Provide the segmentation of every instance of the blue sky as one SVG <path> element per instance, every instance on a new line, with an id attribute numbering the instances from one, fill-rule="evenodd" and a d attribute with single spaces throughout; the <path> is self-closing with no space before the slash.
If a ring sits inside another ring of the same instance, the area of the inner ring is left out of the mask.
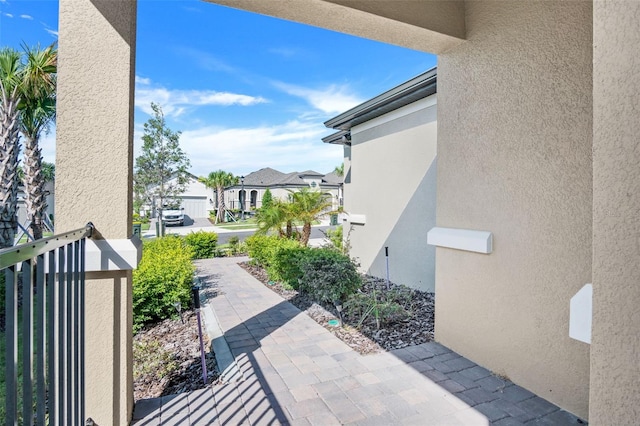
<path id="1" fill-rule="evenodd" d="M 198 1 L 139 0 L 137 36 L 135 136 L 138 148 L 144 122 L 148 120 L 152 100 L 162 106 L 171 129 L 182 132 L 181 145 L 191 159 L 191 172 L 199 176 L 220 168 L 241 175 L 266 166 L 287 172 L 311 169 L 321 172 L 329 172 L 342 161 L 342 147 L 322 143 L 320 138 L 333 132 L 323 126 L 323 122 L 375 96 L 436 65 L 436 56 L 398 47 Z M 56 40 L 58 1 L 0 0 L 0 46 L 20 47 L 22 43 L 47 45 Z M 48 161 L 53 161 L 55 154 L 55 129 L 43 139 L 43 154 Z"/>

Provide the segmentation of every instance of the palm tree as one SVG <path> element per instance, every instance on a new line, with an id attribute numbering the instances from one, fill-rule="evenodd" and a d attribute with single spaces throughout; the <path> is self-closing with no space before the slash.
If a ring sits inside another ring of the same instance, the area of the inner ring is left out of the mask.
<path id="1" fill-rule="evenodd" d="M 12 49 L 5 48 L 0 50 L 0 181 L 0 248 L 12 247 L 17 227 L 17 218 L 16 214 L 17 206 L 18 180 L 19 126 L 19 119 L 18 104 L 20 100 L 20 82 L 22 70 L 19 52 Z"/>
<path id="2" fill-rule="evenodd" d="M 224 222 L 225 217 L 224 214 L 225 210 L 224 195 L 224 188 L 238 184 L 239 178 L 234 176 L 232 173 L 220 170 L 209 173 L 208 177 L 199 177 L 199 181 L 205 184 L 209 188 L 213 189 L 217 194 L 217 213 L 215 223 Z"/>
<path id="3" fill-rule="evenodd" d="M 38 46 L 32 49 L 24 47 L 26 59 L 21 82 L 22 98 L 19 105 L 21 126 L 21 131 L 25 138 L 24 179 L 27 217 L 31 222 L 31 227 L 34 239 L 42 239 L 43 219 L 46 209 L 46 198 L 44 189 L 45 181 L 45 176 L 43 172 L 41 150 L 38 145 L 41 133 L 46 130 L 55 117 L 56 105 L 56 86 L 57 50 L 53 44 L 43 50 Z"/>
<path id="4" fill-rule="evenodd" d="M 271 230 L 275 230 L 281 238 L 291 238 L 293 234 L 293 229 L 294 211 L 292 208 L 292 204 L 277 199 L 271 201 L 269 205 L 263 207 L 257 212 L 256 217 L 258 225 L 258 232 L 265 234 Z M 282 231 L 284 226 L 287 231 Z"/>
<path id="5" fill-rule="evenodd" d="M 311 233 L 311 224 L 325 214 L 327 209 L 332 206 L 330 195 L 319 191 L 308 188 L 304 188 L 296 192 L 291 191 L 292 203 L 292 208 L 295 218 L 303 222 L 303 226 L 300 241 L 303 246 L 307 246 Z"/>
<path id="6" fill-rule="evenodd" d="M 344 176 L 344 162 L 337 166 L 335 167 L 334 172 L 337 176 L 342 177 Z"/>

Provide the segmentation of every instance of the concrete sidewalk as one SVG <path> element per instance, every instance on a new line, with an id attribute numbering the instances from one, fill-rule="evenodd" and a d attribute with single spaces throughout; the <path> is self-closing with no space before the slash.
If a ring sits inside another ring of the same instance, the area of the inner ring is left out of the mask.
<path id="1" fill-rule="evenodd" d="M 136 404 L 134 419 L 136 425 L 273 425 L 277 424 L 316 425 L 362 424 L 367 425 L 539 425 L 567 425 L 584 423 L 569 413 L 509 381 L 504 380 L 445 347 L 434 342 L 390 352 L 361 356 L 305 314 L 257 281 L 237 265 L 238 258 L 222 258 L 196 262 L 209 305 L 213 310 L 239 370 L 235 381 L 190 393 L 141 401 Z"/>

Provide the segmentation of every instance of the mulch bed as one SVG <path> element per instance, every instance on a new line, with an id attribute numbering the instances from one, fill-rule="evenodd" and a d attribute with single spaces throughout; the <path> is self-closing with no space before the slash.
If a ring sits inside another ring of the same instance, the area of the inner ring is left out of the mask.
<path id="1" fill-rule="evenodd" d="M 241 262 L 240 266 L 269 288 L 297 307 L 361 354 L 375 353 L 384 350 L 392 350 L 420 344 L 433 340 L 434 326 L 434 312 L 435 302 L 434 293 L 425 292 L 411 289 L 403 285 L 389 283 L 389 290 L 404 295 L 408 302 L 407 315 L 397 315 L 386 323 L 381 323 L 379 329 L 373 316 L 368 317 L 360 324 L 361 317 L 355 315 L 351 316 L 343 311 L 343 326 L 330 326 L 328 321 L 338 319 L 338 312 L 334 306 L 319 303 L 307 294 L 286 288 L 277 282 L 270 281 L 265 270 L 248 262 Z M 379 295 L 388 292 L 386 281 L 366 274 L 363 278 L 363 286 L 360 291 L 365 294 L 371 294 L 375 291 Z"/>
<path id="2" fill-rule="evenodd" d="M 197 323 L 197 318 L 194 310 L 182 311 L 183 322 L 179 319 L 169 319 L 146 327 L 138 332 L 134 337 L 134 400 L 150 398 L 181 393 L 204 388 L 202 373 L 199 341 Z M 203 329 L 208 377 L 208 385 L 217 382 L 219 375 L 216 369 L 215 355 L 210 349 L 210 343 L 206 331 Z"/>

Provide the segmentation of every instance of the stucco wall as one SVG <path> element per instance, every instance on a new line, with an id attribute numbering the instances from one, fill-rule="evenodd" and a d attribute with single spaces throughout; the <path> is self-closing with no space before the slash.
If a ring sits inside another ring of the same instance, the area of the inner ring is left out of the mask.
<path id="1" fill-rule="evenodd" d="M 593 204 L 593 328 L 591 352 L 590 421 L 592 425 L 637 425 L 640 417 L 640 202 L 640 73 L 640 49 L 640 3 L 623 1 L 594 3 L 594 77 Z"/>
<path id="2" fill-rule="evenodd" d="M 132 234 L 133 109 L 135 68 L 136 4 L 135 0 L 60 0 L 58 85 L 56 133 L 56 185 L 55 224 L 57 233 L 79 228 L 91 220 L 98 230 L 94 238 L 125 239 Z M 132 368 L 132 337 L 131 270 L 88 274 L 86 284 L 86 415 L 100 425 L 125 425 L 131 419 L 133 405 Z"/>
<path id="3" fill-rule="evenodd" d="M 568 338 L 569 300 L 585 283 L 591 282 L 592 182 L 591 156 L 592 140 L 592 6 L 590 2 L 562 2 L 479 1 L 466 3 L 467 42 L 438 57 L 438 180 L 437 221 L 439 226 L 491 231 L 494 235 L 494 252 L 488 255 L 438 248 L 436 254 L 436 340 L 583 418 L 588 415 L 589 345 Z"/>
<path id="4" fill-rule="evenodd" d="M 389 268 L 391 281 L 427 291 L 434 291 L 435 249 L 426 244 L 427 232 L 435 225 L 436 157 L 437 135 L 435 96 L 427 98 L 352 128 L 351 161 L 348 170 L 350 180 L 345 198 L 345 211 L 350 214 L 366 216 L 366 224 L 360 225 L 345 225 L 345 231 L 351 247 L 350 255 L 358 260 L 362 271 L 382 278 L 386 277 L 385 247 L 389 247 Z"/>

